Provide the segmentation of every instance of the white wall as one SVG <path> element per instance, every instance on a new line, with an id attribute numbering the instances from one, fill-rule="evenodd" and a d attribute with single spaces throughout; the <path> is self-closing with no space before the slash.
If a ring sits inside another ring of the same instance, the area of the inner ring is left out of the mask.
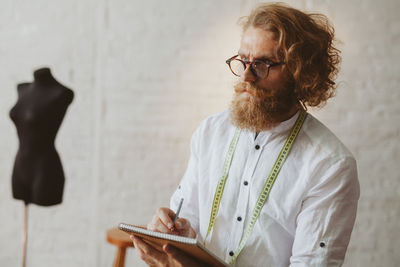
<path id="1" fill-rule="evenodd" d="M 120 222 L 147 223 L 156 207 L 166 205 L 186 166 L 191 134 L 203 118 L 228 106 L 234 80 L 223 61 L 237 51 L 241 30 L 236 24 L 237 17 L 247 14 L 256 1 L 245 0 L 203 1 L 174 0 L 164 1 L 80 0 L 58 1 L 44 1 L 0 0 L 0 127 L 0 173 L 0 266 L 21 266 L 21 233 L 23 218 L 23 203 L 12 198 L 11 187 L 11 172 L 18 145 L 15 128 L 7 114 L 17 99 L 16 83 L 32 80 L 32 71 L 42 66 L 49 66 L 58 80 L 73 89 L 76 95 L 57 137 L 56 144 L 62 159 L 67 178 L 62 205 L 47 207 L 29 206 L 29 231 L 28 266 L 111 266 L 116 249 L 105 241 L 105 231 Z M 298 8 L 325 13 L 335 24 L 338 38 L 342 40 L 343 61 L 337 97 L 329 101 L 326 108 L 312 112 L 337 134 L 357 158 L 362 194 L 355 228 L 347 255 L 345 266 L 399 266 L 400 232 L 398 226 L 400 215 L 399 154 L 400 104 L 400 23 L 398 16 L 400 5 L 398 0 L 329 1 L 294 0 L 287 2 Z M 131 249 L 127 256 L 127 266 L 143 266 Z"/>

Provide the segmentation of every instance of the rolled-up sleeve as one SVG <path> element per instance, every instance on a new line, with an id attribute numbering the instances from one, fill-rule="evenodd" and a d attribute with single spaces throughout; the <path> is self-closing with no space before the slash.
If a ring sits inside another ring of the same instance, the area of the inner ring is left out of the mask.
<path id="1" fill-rule="evenodd" d="M 332 164 L 327 165 L 326 162 L 321 162 L 320 167 L 317 166 L 310 179 L 309 189 L 303 199 L 301 210 L 297 216 L 295 237 L 292 249 L 292 255 L 290 259 L 290 266 L 294 267 L 307 266 L 341 266 L 343 262 L 354 224 L 356 216 L 358 200 L 360 193 L 357 171 L 356 162 L 352 156 L 340 159 L 334 160 Z"/>

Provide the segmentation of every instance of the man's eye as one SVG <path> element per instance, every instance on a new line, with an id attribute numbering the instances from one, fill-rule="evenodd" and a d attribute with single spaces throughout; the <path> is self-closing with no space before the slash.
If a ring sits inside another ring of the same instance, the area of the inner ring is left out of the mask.
<path id="1" fill-rule="evenodd" d="M 267 67 L 267 64 L 265 62 L 261 61 L 256 61 L 253 63 L 253 67 L 257 69 L 262 69 Z"/>
<path id="2" fill-rule="evenodd" d="M 270 64 L 269 61 L 262 61 L 258 60 L 254 62 L 254 65 L 261 66 L 269 65 Z"/>

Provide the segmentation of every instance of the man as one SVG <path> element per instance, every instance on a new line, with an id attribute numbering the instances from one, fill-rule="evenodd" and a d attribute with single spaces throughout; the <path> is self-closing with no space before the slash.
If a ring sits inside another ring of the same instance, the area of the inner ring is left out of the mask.
<path id="1" fill-rule="evenodd" d="M 239 78 L 230 110 L 213 115 L 203 121 L 192 137 L 191 146 L 191 155 L 186 172 L 177 190 L 171 198 L 171 209 L 159 208 L 148 226 L 150 230 L 170 233 L 173 228 L 177 234 L 197 238 L 225 261 L 237 266 L 340 266 L 343 262 L 356 216 L 359 188 L 355 159 L 340 141 L 328 129 L 312 116 L 303 110 L 308 106 L 320 106 L 333 95 L 335 88 L 335 78 L 340 60 L 339 52 L 333 45 L 333 29 L 323 15 L 310 15 L 281 4 L 263 4 L 256 8 L 243 23 L 243 33 L 238 54 L 226 61 L 232 72 Z M 161 252 L 149 246 L 137 237 L 132 236 L 134 244 L 143 260 L 152 266 L 203 266 L 174 247 L 165 246 Z M 182 197 L 185 201 L 178 220 L 173 223 L 176 207 Z"/>

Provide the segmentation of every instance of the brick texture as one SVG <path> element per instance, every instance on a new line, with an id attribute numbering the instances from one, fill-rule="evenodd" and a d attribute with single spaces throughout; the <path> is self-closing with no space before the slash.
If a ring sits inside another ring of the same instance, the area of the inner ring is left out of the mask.
<path id="1" fill-rule="evenodd" d="M 116 248 L 105 241 L 105 231 L 120 222 L 147 223 L 157 207 L 166 205 L 185 169 L 189 152 L 189 141 L 192 133 L 201 120 L 212 113 L 226 109 L 230 101 L 234 80 L 224 61 L 238 50 L 241 31 L 236 24 L 237 18 L 247 14 L 257 1 L 246 0 L 200 1 L 171 0 L 167 1 L 78 0 L 62 1 L 24 1 L 2 0 L 0 12 L 0 83 L 0 124 L 2 141 L 0 145 L 0 190 L 0 266 L 21 266 L 22 247 L 20 242 L 23 219 L 23 204 L 13 199 L 11 191 L 11 172 L 18 145 L 15 128 L 7 115 L 17 98 L 16 83 L 32 80 L 32 71 L 43 66 L 49 66 L 58 80 L 74 90 L 76 94 L 56 139 L 56 146 L 63 162 L 66 179 L 63 204 L 51 207 L 29 206 L 28 266 L 111 266 Z M 400 234 L 397 221 L 400 217 L 400 176 L 397 168 L 400 157 L 400 75 L 400 43 L 399 0 L 329 1 L 294 0 L 286 2 L 300 9 L 325 13 L 335 26 L 343 57 L 337 96 L 322 109 L 310 111 L 328 126 L 350 149 L 357 158 L 361 192 L 356 224 L 344 266 L 398 266 L 400 262 Z M 144 266 L 132 248 L 127 255 L 126 266 Z"/>

